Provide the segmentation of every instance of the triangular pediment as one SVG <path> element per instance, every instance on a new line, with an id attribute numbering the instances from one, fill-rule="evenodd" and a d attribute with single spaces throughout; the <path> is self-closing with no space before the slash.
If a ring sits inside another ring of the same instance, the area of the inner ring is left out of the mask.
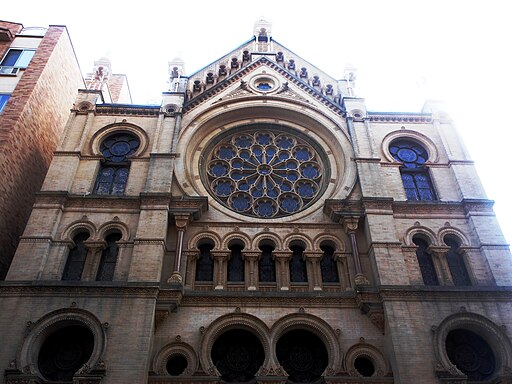
<path id="1" fill-rule="evenodd" d="M 272 97 L 290 99 L 296 101 L 313 104 L 322 104 L 338 114 L 343 114 L 344 110 L 340 103 L 341 99 L 340 95 L 334 92 L 335 83 L 332 87 L 322 86 L 321 81 L 318 80 L 316 85 L 309 77 L 301 77 L 294 71 L 289 70 L 285 66 L 275 62 L 266 55 L 260 55 L 245 65 L 219 81 L 215 82 L 209 87 L 203 85 L 203 89 L 189 92 L 184 108 L 185 111 L 189 111 L 208 101 L 214 103 L 231 99 L 258 97 Z M 259 88 L 258 79 L 268 79 L 268 89 Z M 192 77 L 189 81 L 194 81 Z"/>
<path id="2" fill-rule="evenodd" d="M 236 97 L 253 96 L 258 93 L 251 92 L 251 87 L 233 90 L 233 85 L 244 81 L 263 66 L 267 67 L 269 72 L 274 72 L 279 78 L 280 85 L 287 83 L 289 88 L 284 87 L 279 95 L 283 97 L 309 100 L 318 102 L 339 113 L 344 113 L 341 105 L 342 95 L 338 81 L 274 40 L 269 44 L 268 49 L 262 53 L 261 48 L 253 38 L 232 51 L 211 63 L 188 77 L 187 91 L 187 100 L 184 106 L 185 110 L 191 110 L 213 98 L 218 98 L 221 93 L 226 97 Z M 267 96 L 277 96 L 276 92 L 267 94 Z M 230 96 L 224 95 L 227 90 Z"/>

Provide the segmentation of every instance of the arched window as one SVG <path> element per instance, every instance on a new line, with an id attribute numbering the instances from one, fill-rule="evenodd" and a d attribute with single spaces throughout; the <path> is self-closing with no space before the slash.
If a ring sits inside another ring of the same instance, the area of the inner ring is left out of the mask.
<path id="1" fill-rule="evenodd" d="M 304 251 L 303 247 L 299 245 L 292 245 L 289 249 L 293 252 L 289 263 L 290 273 L 290 280 L 292 283 L 299 282 L 307 282 L 307 275 L 306 262 L 303 255 Z"/>
<path id="2" fill-rule="evenodd" d="M 461 244 L 455 239 L 447 235 L 444 239 L 445 244 L 449 246 L 450 248 L 446 255 L 446 259 L 448 264 L 454 285 L 460 286 L 464 286 L 471 285 L 471 281 L 463 259 L 463 256 L 457 252 Z"/>
<path id="3" fill-rule="evenodd" d="M 105 249 L 103 250 L 96 278 L 97 281 L 112 281 L 117 261 L 117 258 L 119 249 L 117 243 L 122 237 L 120 233 L 112 233 L 105 238 L 107 245 Z"/>
<path id="4" fill-rule="evenodd" d="M 274 248 L 271 244 L 260 245 L 261 254 L 258 266 L 259 272 L 259 282 L 276 282 L 276 275 L 275 262 L 272 255 Z"/>
<path id="5" fill-rule="evenodd" d="M 94 193 L 101 195 L 122 195 L 125 191 L 128 178 L 130 165 L 129 160 L 129 156 L 133 155 L 140 146 L 140 142 L 138 138 L 131 134 L 125 133 L 116 133 L 109 136 L 101 143 L 100 150 L 103 156 L 102 163 L 97 178 L 94 190 Z"/>
<path id="6" fill-rule="evenodd" d="M 63 273 L 62 280 L 71 281 L 79 281 L 81 277 L 85 264 L 87 253 L 88 251 L 86 247 L 84 242 L 89 238 L 89 234 L 86 232 L 79 233 L 73 238 L 74 246 L 69 252 L 66 264 Z"/>
<path id="7" fill-rule="evenodd" d="M 323 252 L 323 255 L 320 263 L 322 279 L 323 283 L 335 283 L 339 282 L 339 278 L 337 264 L 335 260 L 334 255 L 335 250 L 332 246 L 328 245 L 321 245 L 320 248 Z"/>
<path id="8" fill-rule="evenodd" d="M 228 262 L 228 282 L 244 282 L 244 261 L 242 257 L 242 252 L 243 246 L 238 244 L 234 244 L 229 247 L 231 253 L 230 258 Z"/>
<path id="9" fill-rule="evenodd" d="M 428 169 L 425 164 L 428 159 L 428 153 L 422 146 L 411 140 L 405 139 L 400 139 L 392 142 L 389 148 L 389 150 L 394 159 L 403 163 L 400 169 L 402 180 L 406 195 L 408 200 L 421 200 L 428 201 L 437 199 L 430 177 Z"/>
<path id="10" fill-rule="evenodd" d="M 418 237 L 414 237 L 413 240 L 414 244 L 418 246 L 416 253 L 417 258 L 424 284 L 427 285 L 439 285 L 439 283 L 434 264 L 432 258 L 431 254 L 429 254 L 427 250 L 429 245 L 426 241 Z"/>
<path id="11" fill-rule="evenodd" d="M 206 243 L 198 246 L 200 252 L 199 256 L 196 262 L 196 269 L 195 280 L 199 282 L 209 282 L 213 281 L 213 270 L 214 264 L 211 252 L 213 248 L 213 244 Z"/>

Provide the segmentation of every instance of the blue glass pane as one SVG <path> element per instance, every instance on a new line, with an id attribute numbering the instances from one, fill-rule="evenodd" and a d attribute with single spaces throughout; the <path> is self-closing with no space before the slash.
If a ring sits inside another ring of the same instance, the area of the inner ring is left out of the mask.
<path id="1" fill-rule="evenodd" d="M 266 149 L 267 161 L 269 161 L 274 155 L 275 157 L 276 152 L 277 152 L 275 148 L 271 147 L 269 147 Z"/>
<path id="2" fill-rule="evenodd" d="M 110 150 L 112 154 L 120 156 L 125 155 L 129 152 L 131 148 L 129 142 L 120 141 L 115 143 L 110 147 Z"/>
<path id="3" fill-rule="evenodd" d="M 238 195 L 232 199 L 232 207 L 236 210 L 241 212 L 247 210 L 250 206 L 250 201 L 248 197 L 242 195 Z"/>
<path id="4" fill-rule="evenodd" d="M 288 161 L 286 164 L 286 168 L 289 169 L 297 169 L 298 165 L 295 161 Z"/>
<path id="5" fill-rule="evenodd" d="M 300 161 L 307 161 L 310 159 L 310 155 L 308 150 L 305 148 L 301 148 L 295 151 L 295 158 Z"/>
<path id="6" fill-rule="evenodd" d="M 279 192 L 276 188 L 272 188 L 267 191 L 267 196 L 273 198 L 274 198 L 278 197 L 279 193 Z"/>
<path id="7" fill-rule="evenodd" d="M 315 193 L 315 189 L 312 184 L 308 183 L 300 183 L 297 187 L 297 191 L 301 197 L 305 198 L 309 198 L 313 197 Z"/>
<path id="8" fill-rule="evenodd" d="M 292 147 L 293 146 L 293 142 L 290 138 L 284 137 L 282 137 L 278 139 L 276 143 L 280 148 L 284 149 L 288 149 Z"/>
<path id="9" fill-rule="evenodd" d="M 299 209 L 300 205 L 299 201 L 295 198 L 291 196 L 288 196 L 281 200 L 281 207 L 284 211 L 289 212 L 289 213 L 294 212 Z"/>
<path id="10" fill-rule="evenodd" d="M 243 174 L 241 172 L 237 171 L 233 171 L 232 173 L 231 171 L 231 178 L 235 180 L 239 180 L 243 178 Z"/>
<path id="11" fill-rule="evenodd" d="M 248 151 L 240 151 L 240 152 L 239 156 L 243 159 L 247 160 L 251 157 L 251 153 Z"/>
<path id="12" fill-rule="evenodd" d="M 262 197 L 263 195 L 263 191 L 261 189 L 253 188 L 251 191 L 251 195 L 255 198 Z"/>
<path id="13" fill-rule="evenodd" d="M 217 185 L 214 191 L 218 194 L 217 195 L 225 197 L 225 196 L 229 196 L 234 190 L 234 188 L 231 182 L 227 181 L 221 181 L 217 183 Z"/>
<path id="14" fill-rule="evenodd" d="M 241 136 L 235 139 L 235 143 L 238 147 L 243 148 L 247 148 L 251 146 L 252 142 L 252 141 L 249 137 L 245 136 Z"/>
<path id="15" fill-rule="evenodd" d="M 407 200 L 419 200 L 419 197 L 416 189 L 409 189 L 407 188 L 405 189 Z"/>
<path id="16" fill-rule="evenodd" d="M 269 201 L 262 201 L 264 202 L 259 202 L 255 210 L 259 216 L 264 217 L 272 217 L 274 214 L 274 209 L 273 204 Z"/>
<path id="17" fill-rule="evenodd" d="M 239 190 L 245 191 L 249 190 L 250 186 L 251 185 L 246 182 L 241 182 L 238 186 Z"/>
<path id="18" fill-rule="evenodd" d="M 210 171 L 211 174 L 217 177 L 219 177 L 224 176 L 228 174 L 228 168 L 226 164 L 220 163 L 215 163 L 215 164 L 211 166 Z"/>
<path id="19" fill-rule="evenodd" d="M 260 134 L 257 139 L 257 143 L 261 145 L 269 145 L 271 141 L 271 139 L 270 135 L 266 134 Z"/>
<path id="20" fill-rule="evenodd" d="M 239 169 L 243 168 L 243 164 L 242 160 L 235 160 L 231 162 L 231 166 L 234 168 Z"/>
<path id="21" fill-rule="evenodd" d="M 402 174 L 402 178 L 403 184 L 405 188 L 415 188 L 415 185 L 413 176 L 409 174 Z"/>
<path id="22" fill-rule="evenodd" d="M 224 160 L 228 160 L 234 157 L 235 155 L 235 151 L 234 153 L 233 149 L 226 147 L 221 147 L 219 151 L 219 158 Z"/>
<path id="23" fill-rule="evenodd" d="M 314 165 L 310 164 L 308 164 L 302 168 L 302 175 L 307 178 L 312 179 L 316 178 L 319 176 L 319 172 Z"/>
<path id="24" fill-rule="evenodd" d="M 257 86 L 258 89 L 263 90 L 270 90 L 272 88 L 269 83 L 259 83 Z"/>

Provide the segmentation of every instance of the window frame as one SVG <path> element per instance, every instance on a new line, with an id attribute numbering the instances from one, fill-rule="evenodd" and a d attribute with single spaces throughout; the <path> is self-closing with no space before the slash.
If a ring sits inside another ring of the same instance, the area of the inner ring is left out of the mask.
<path id="1" fill-rule="evenodd" d="M 2 113 L 5 107 L 11 96 L 11 94 L 5 93 L 0 93 L 0 113 Z"/>
<path id="2" fill-rule="evenodd" d="M 24 69 L 28 67 L 34 56 L 36 52 L 36 49 L 26 48 L 20 48 L 14 47 L 8 49 L 0 62 L 0 75 L 17 75 L 20 69 Z M 15 64 L 13 65 L 6 65 L 5 62 L 9 57 L 10 54 L 15 51 L 20 51 L 19 55 L 16 57 L 15 61 L 8 64 Z"/>

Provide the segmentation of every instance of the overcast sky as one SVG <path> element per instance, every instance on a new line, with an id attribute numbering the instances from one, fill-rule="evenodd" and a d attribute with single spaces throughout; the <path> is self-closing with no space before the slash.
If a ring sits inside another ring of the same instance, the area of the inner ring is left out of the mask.
<path id="1" fill-rule="evenodd" d="M 132 2 L 89 0 L 85 2 L 25 0 L 20 2 L 4 1 L 1 7 L 0 19 L 22 23 L 26 27 L 33 26 L 66 25 L 83 73 L 91 72 L 94 60 L 106 55 L 112 60 L 113 73 L 127 73 L 134 103 L 159 103 L 161 92 L 167 90 L 167 63 L 178 55 L 184 59 L 187 75 L 192 73 L 227 53 L 252 37 L 254 22 L 262 17 L 273 23 L 272 35 L 279 42 L 335 78 L 342 78 L 345 65 L 351 64 L 357 68 L 357 95 L 366 99 L 368 109 L 372 111 L 402 111 L 419 112 L 426 98 L 443 100 L 473 158 L 489 198 L 496 201 L 495 210 L 508 242 L 512 241 L 512 170 L 508 163 L 512 137 L 510 121 L 507 114 L 510 110 L 512 83 L 512 23 L 510 19 L 509 2 L 492 0 L 482 1 L 352 1 L 316 0 L 311 2 L 267 0 L 253 1 L 158 1 Z"/>

